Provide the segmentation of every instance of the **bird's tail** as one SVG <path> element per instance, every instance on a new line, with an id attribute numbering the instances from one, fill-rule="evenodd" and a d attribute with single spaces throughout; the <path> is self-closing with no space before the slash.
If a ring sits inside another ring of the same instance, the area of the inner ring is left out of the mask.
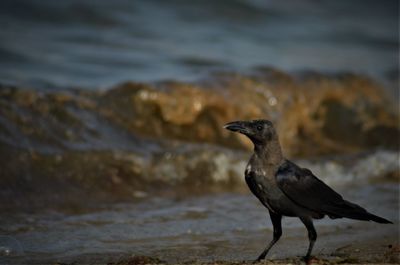
<path id="1" fill-rule="evenodd" d="M 339 218 L 344 217 L 352 219 L 368 221 L 373 221 L 379 223 L 388 223 L 392 224 L 392 222 L 386 219 L 370 213 L 366 210 L 358 205 L 345 200 L 344 200 L 339 203 L 334 205 L 330 206 L 328 211 L 327 212 L 328 216 L 332 218 Z"/>

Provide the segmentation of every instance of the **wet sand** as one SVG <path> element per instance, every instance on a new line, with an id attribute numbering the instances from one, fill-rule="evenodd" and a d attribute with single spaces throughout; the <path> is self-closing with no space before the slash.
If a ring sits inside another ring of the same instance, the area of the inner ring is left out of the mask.
<path id="1" fill-rule="evenodd" d="M 388 230 L 383 237 L 381 233 L 369 233 L 366 230 L 358 232 L 366 232 L 368 238 L 364 238 L 364 235 L 359 236 L 355 236 L 355 241 L 348 241 L 346 236 L 342 235 L 329 234 L 330 238 L 326 240 L 320 240 L 314 258 L 307 264 L 400 264 L 400 250 L 399 239 L 394 237 Z M 129 257 L 118 257 L 108 256 L 109 262 L 105 263 L 101 261 L 97 263 L 96 259 L 87 258 L 83 260 L 70 263 L 53 263 L 56 264 L 96 264 L 119 265 L 150 264 L 233 264 L 305 264 L 299 255 L 291 257 L 285 253 L 299 252 L 294 249 L 297 244 L 299 250 L 306 243 L 299 239 L 280 244 L 282 246 L 275 248 L 280 250 L 279 255 L 276 251 L 272 251 L 270 257 L 263 261 L 254 263 L 252 259 L 248 259 L 249 250 L 248 247 L 244 247 L 244 253 L 233 253 L 227 254 L 232 256 L 225 258 L 214 258 L 211 256 L 203 257 L 197 252 L 192 256 L 193 252 L 180 253 L 179 261 L 173 262 L 160 258 L 156 255 L 149 256 L 137 255 L 133 254 Z M 226 248 L 220 245 L 221 249 L 217 252 L 223 252 Z M 276 258 L 276 256 L 289 256 L 285 258 Z M 159 255 L 163 257 L 168 256 L 165 252 L 164 254 Z M 186 253 L 191 253 L 188 257 Z M 257 245 L 253 243 L 249 245 Z"/>
<path id="2" fill-rule="evenodd" d="M 399 234 L 398 223 L 387 226 L 381 226 L 373 224 L 355 223 L 344 229 L 330 228 L 319 228 L 319 236 L 314 251 L 314 259 L 308 262 L 314 264 L 380 264 L 391 263 L 398 264 L 400 255 Z M 237 238 L 237 242 L 233 242 L 226 244 L 222 242 L 218 245 L 199 246 L 185 247 L 178 249 L 156 251 L 150 256 L 133 256 L 109 263 L 114 265 L 141 264 L 158 264 L 162 263 L 171 264 L 252 264 L 254 259 L 259 253 L 267 238 L 272 235 L 269 233 L 265 235 L 242 235 Z M 276 246 L 273 248 L 265 261 L 259 262 L 256 264 L 304 264 L 301 258 L 302 253 L 306 251 L 307 241 L 304 231 L 297 229 L 289 229 Z"/>
<path id="3" fill-rule="evenodd" d="M 146 200 L 140 203 L 115 203 L 99 205 L 99 209 L 74 213 L 49 210 L 42 212 L 23 213 L 19 211 L 0 216 L 0 235 L 8 235 L 21 245 L 21 256 L 0 256 L 0 264 L 158 264 L 236 264 L 249 263 L 255 259 L 272 237 L 272 226 L 265 208 L 249 193 L 223 193 L 181 198 L 160 197 Z M 358 185 L 332 186 L 346 198 L 367 208 L 371 212 L 390 220 L 395 224 L 382 224 L 345 219 L 334 220 L 327 218 L 314 221 L 318 236 L 313 253 L 322 264 L 361 263 L 399 263 L 400 248 L 399 235 L 399 187 L 397 182 L 371 183 L 367 185 Z M 270 250 L 267 262 L 299 264 L 308 247 L 307 231 L 298 218 L 284 218 L 282 223 L 283 231 L 282 239 Z"/>
<path id="4" fill-rule="evenodd" d="M 235 236 L 226 237 L 222 234 L 198 234 L 191 232 L 185 236 L 152 238 L 138 242 L 132 245 L 141 244 L 141 249 L 121 252 L 113 250 L 61 258 L 50 258 L 43 254 L 37 253 L 28 257 L 12 257 L 2 260 L 1 264 L 52 264 L 63 265 L 98 264 L 117 265 L 150 264 L 252 264 L 253 259 L 256 258 L 272 235 L 270 228 L 252 231 L 237 231 Z M 339 220 L 317 221 L 315 223 L 318 234 L 318 238 L 313 253 L 315 257 L 310 263 L 315 264 L 400 264 L 399 220 L 397 218 L 392 225 L 384 225 L 371 222 L 365 222 L 349 220 Z M 283 220 L 284 233 L 281 239 L 270 252 L 266 260 L 257 264 L 304 264 L 300 257 L 307 251 L 308 242 L 305 229 L 301 227 L 285 228 L 285 219 Z"/>
<path id="5" fill-rule="evenodd" d="M 81 257 L 77 260 L 66 263 L 52 263 L 58 265 L 75 264 L 96 264 L 119 265 L 150 264 L 258 264 L 305 264 L 301 258 L 301 254 L 306 247 L 306 237 L 302 236 L 300 231 L 290 231 L 291 235 L 285 236 L 282 239 L 271 252 L 268 258 L 264 261 L 253 263 L 251 257 L 255 257 L 259 253 L 254 250 L 260 249 L 264 242 L 260 235 L 254 235 L 254 241 L 249 237 L 242 241 L 244 245 L 225 245 L 221 243 L 219 246 L 212 246 L 212 244 L 200 246 L 190 246 L 167 250 L 156 251 L 151 255 L 135 255 L 134 253 L 129 257 L 118 257 L 118 255 L 100 254 L 90 257 Z M 320 238 L 317 243 L 314 253 L 314 258 L 307 264 L 399 264 L 400 260 L 400 248 L 398 235 L 398 224 L 394 224 L 397 228 L 389 227 L 376 229 L 370 225 L 365 225 L 361 224 L 358 226 L 350 226 L 346 229 L 342 231 L 320 231 Z M 293 240 L 286 240 L 291 237 Z M 392 230 L 396 230 L 395 234 Z"/>

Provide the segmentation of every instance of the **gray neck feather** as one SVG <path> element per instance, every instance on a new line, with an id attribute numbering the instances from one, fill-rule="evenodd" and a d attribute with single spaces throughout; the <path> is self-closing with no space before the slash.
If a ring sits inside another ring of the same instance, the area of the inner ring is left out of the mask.
<path id="1" fill-rule="evenodd" d="M 260 158 L 268 164 L 275 165 L 280 165 L 284 159 L 283 156 L 280 145 L 279 140 L 276 136 L 274 138 L 267 142 L 263 144 L 255 144 L 254 147 L 254 152 L 256 156 Z"/>

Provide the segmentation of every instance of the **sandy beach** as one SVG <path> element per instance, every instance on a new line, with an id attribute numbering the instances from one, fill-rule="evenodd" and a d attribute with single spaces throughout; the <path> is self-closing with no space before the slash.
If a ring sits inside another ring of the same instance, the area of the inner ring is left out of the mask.
<path id="1" fill-rule="evenodd" d="M 291 235 L 283 236 L 282 240 L 270 254 L 265 261 L 254 263 L 251 257 L 258 254 L 255 250 L 264 244 L 264 240 L 259 236 L 253 234 L 254 238 L 250 238 L 251 234 L 246 239 L 242 237 L 242 245 L 233 245 L 233 243 L 203 246 L 183 246 L 154 252 L 154 254 L 145 256 L 132 254 L 127 257 L 116 257 L 112 255 L 104 255 L 100 254 L 93 256 L 81 257 L 74 261 L 60 263 L 54 262 L 53 264 L 65 265 L 70 264 L 96 264 L 119 265 L 152 264 L 219 264 L 223 265 L 256 264 L 305 264 L 300 256 L 306 245 L 306 239 L 301 230 L 287 231 Z M 351 225 L 344 229 L 320 229 L 320 238 L 316 247 L 314 258 L 307 264 L 399 264 L 400 251 L 398 222 L 395 228 L 389 226 L 377 229 L 370 224 Z"/>
<path id="2" fill-rule="evenodd" d="M 321 235 L 315 250 L 314 259 L 307 264 L 399 264 L 400 251 L 398 223 L 396 228 L 388 227 L 373 230 L 370 225 L 349 226 L 347 229 L 334 231 L 329 229 L 322 231 Z M 272 250 L 270 256 L 264 261 L 253 263 L 253 260 L 248 258 L 259 254 L 253 250 L 259 248 L 264 242 L 261 238 L 254 235 L 254 242 L 242 241 L 243 245 L 242 247 L 232 245 L 216 247 L 214 251 L 214 256 L 201 257 L 204 255 L 210 255 L 211 250 L 181 249 L 177 249 L 168 253 L 161 252 L 158 257 L 156 253 L 150 256 L 134 256 L 107 263 L 109 265 L 150 264 L 258 264 L 305 264 L 301 257 L 301 250 L 305 250 L 306 238 L 302 236 L 300 231 L 291 231 L 292 235 L 285 237 L 291 239 L 289 242 L 283 237 L 281 242 L 277 244 L 276 249 Z M 190 257 L 182 258 L 189 253 Z"/>
<path id="3" fill-rule="evenodd" d="M 150 205 L 151 208 L 165 208 L 158 215 L 153 212 L 148 219 L 124 220 L 129 216 L 135 216 L 134 208 L 144 209 L 144 205 L 139 205 L 128 208 L 120 206 L 114 211 L 107 211 L 82 214 L 74 218 L 58 216 L 58 221 L 43 220 L 38 228 L 32 223 L 27 228 L 13 226 L 20 231 L 15 234 L 26 245 L 29 241 L 33 249 L 43 244 L 42 248 L 38 247 L 34 252 L 25 252 L 25 256 L 3 257 L 4 264 L 112 264 L 116 265 L 129 264 L 251 264 L 272 236 L 271 225 L 267 218 L 267 212 L 249 195 L 230 195 L 188 199 L 170 205 L 163 203 Z M 319 264 L 370 264 L 399 263 L 399 220 L 397 216 L 396 199 L 390 194 L 386 197 L 378 192 L 383 188 L 379 186 L 373 192 L 379 200 L 369 206 L 375 213 L 380 204 L 391 210 L 377 210 L 395 223 L 385 225 L 374 223 L 343 219 L 331 220 L 327 218 L 315 222 L 318 238 L 313 252 L 315 257 L 312 263 Z M 306 230 L 297 218 L 284 218 L 283 223 L 283 236 L 270 252 L 266 261 L 259 264 L 300 264 L 308 244 Z M 222 199 L 236 205 L 239 212 L 232 214 L 234 208 L 220 204 L 213 205 L 213 203 Z M 59 249 L 68 249 L 68 252 L 60 252 L 41 254 L 39 250 L 48 251 Z M 361 204 L 366 199 L 355 191 L 355 197 L 361 197 Z M 168 217 L 162 214 L 169 211 Z"/>

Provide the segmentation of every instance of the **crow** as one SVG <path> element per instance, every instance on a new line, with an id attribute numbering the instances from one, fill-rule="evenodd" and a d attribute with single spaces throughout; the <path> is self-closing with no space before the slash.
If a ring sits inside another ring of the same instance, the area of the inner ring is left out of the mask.
<path id="1" fill-rule="evenodd" d="M 238 132 L 247 136 L 252 142 L 254 146 L 254 152 L 247 165 L 245 171 L 245 180 L 251 191 L 269 211 L 269 213 L 273 226 L 273 238 L 256 260 L 257 261 L 264 259 L 268 252 L 279 239 L 282 234 L 281 220 L 283 216 L 298 217 L 307 228 L 309 241 L 309 246 L 306 255 L 303 257 L 306 262 L 310 260 L 312 249 L 317 238 L 317 234 L 313 224 L 313 219 L 322 219 L 325 215 L 333 219 L 338 218 L 347 218 L 366 221 L 373 221 L 379 223 L 393 223 L 383 218 L 370 213 L 360 206 L 351 202 L 344 200 L 342 196 L 336 192 L 319 179 L 308 169 L 302 168 L 285 158 L 282 153 L 277 133 L 271 121 L 265 120 L 253 120 L 251 121 L 236 121 L 227 123 L 224 128 L 234 132 Z"/>

